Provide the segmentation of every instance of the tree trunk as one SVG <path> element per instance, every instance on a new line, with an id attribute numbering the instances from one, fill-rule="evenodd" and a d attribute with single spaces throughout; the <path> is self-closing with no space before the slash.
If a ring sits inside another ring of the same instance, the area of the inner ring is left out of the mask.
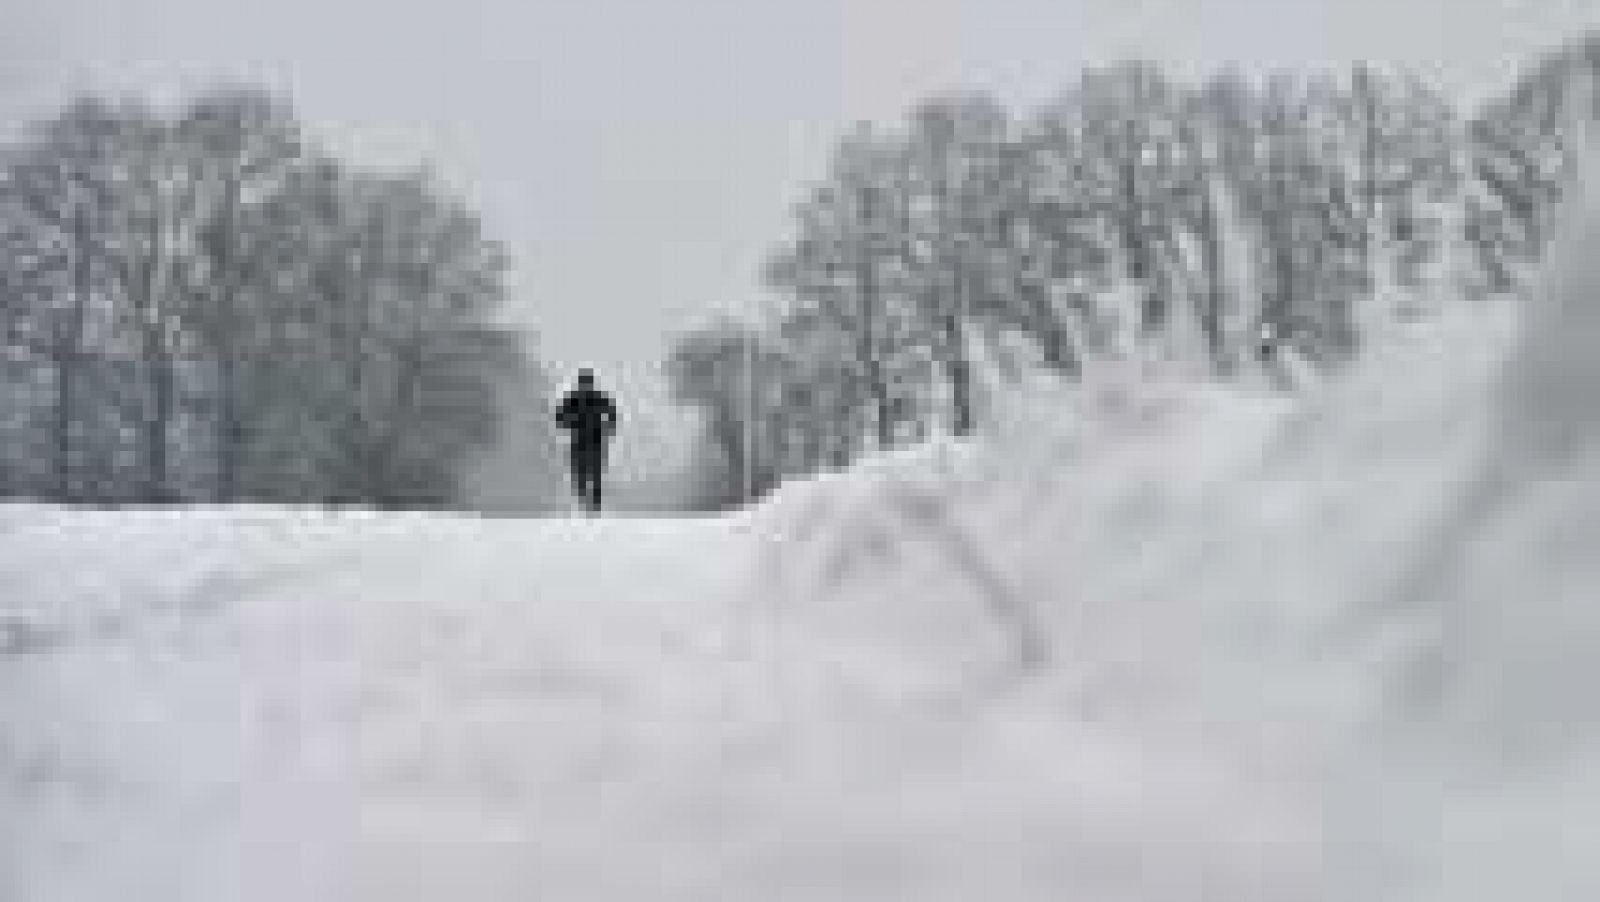
<path id="1" fill-rule="evenodd" d="M 845 469 L 855 460 L 854 426 L 852 422 L 852 409 L 843 397 L 835 400 L 829 432 L 829 439 L 827 451 L 829 465 L 835 469 Z"/>
<path id="2" fill-rule="evenodd" d="M 374 457 L 364 469 L 370 478 L 377 480 L 370 493 L 391 503 L 398 500 L 394 495 L 394 476 L 403 441 L 423 378 L 423 361 L 426 338 L 425 309 L 435 290 L 433 275 L 425 270 L 417 295 L 409 300 L 410 318 L 407 337 L 397 356 L 398 369 L 396 373 L 392 407 L 384 425 L 381 439 L 373 444 Z"/>
<path id="3" fill-rule="evenodd" d="M 145 482 L 140 496 L 148 503 L 165 504 L 176 500 L 171 481 L 169 448 L 172 422 L 176 405 L 176 382 L 168 324 L 162 310 L 164 286 L 162 280 L 167 249 L 161 220 L 158 214 L 150 223 L 150 255 L 139 272 L 136 306 L 142 338 L 143 354 L 150 394 L 150 408 L 139 428 Z"/>
<path id="4" fill-rule="evenodd" d="M 238 377 L 237 344 L 239 325 L 235 284 L 239 262 L 237 258 L 237 212 L 239 184 L 230 176 L 225 183 L 217 265 L 213 316 L 217 317 L 213 328 L 218 380 L 216 432 L 217 472 L 216 496 L 218 501 L 227 504 L 238 499 L 244 439 L 244 429 L 238 396 Z"/>
<path id="5" fill-rule="evenodd" d="M 944 363 L 952 394 L 952 432 L 958 436 L 970 435 L 974 427 L 970 363 L 967 358 L 960 318 L 952 312 L 945 316 L 943 341 L 944 351 Z"/>
<path id="6" fill-rule="evenodd" d="M 1072 334 L 1049 301 L 1048 292 L 1043 290 L 1030 290 L 1029 306 L 1032 311 L 1033 324 L 1032 331 L 1045 364 L 1050 369 L 1070 379 L 1077 378 L 1081 373 L 1081 364 L 1072 340 Z"/>
<path id="7" fill-rule="evenodd" d="M 53 449 L 54 500 L 69 503 L 76 500 L 72 476 L 71 456 L 74 449 L 71 432 L 77 356 L 68 345 L 65 326 L 58 327 L 52 359 L 56 374 L 54 407 L 52 425 Z"/>
<path id="8" fill-rule="evenodd" d="M 858 336 L 858 355 L 866 372 L 868 390 L 872 398 L 876 420 L 876 439 L 879 448 L 889 448 L 894 442 L 890 398 L 878 341 L 879 321 L 879 301 L 876 280 L 870 260 L 864 258 L 859 262 L 857 275 L 861 309 Z"/>
<path id="9" fill-rule="evenodd" d="M 1362 83 L 1362 126 L 1361 175 L 1360 188 L 1363 220 L 1358 239 L 1359 264 L 1365 291 L 1374 292 L 1381 281 L 1373 271 L 1375 234 L 1378 213 L 1379 187 L 1377 183 L 1379 126 L 1377 121 L 1378 105 L 1370 78 L 1363 78 Z"/>
<path id="10" fill-rule="evenodd" d="M 726 459 L 729 468 L 730 482 L 728 497 L 736 503 L 751 501 L 753 472 L 743 426 L 736 414 L 724 411 L 716 414 L 712 426 L 713 434 Z"/>
<path id="11" fill-rule="evenodd" d="M 1046 321 L 1039 324 L 1035 329 L 1043 360 L 1049 368 L 1070 377 L 1076 377 L 1080 371 L 1079 363 L 1076 355 L 1071 348 L 1066 330 L 1058 323 Z"/>
<path id="12" fill-rule="evenodd" d="M 171 427 L 175 411 L 175 374 L 170 351 L 158 326 L 147 325 L 145 355 L 150 378 L 151 400 L 151 414 L 142 425 L 145 466 L 145 482 L 144 497 L 149 503 L 164 504 L 176 501 L 171 482 L 169 447 Z"/>
<path id="13" fill-rule="evenodd" d="M 1296 272 L 1289 237 L 1281 233 L 1274 238 L 1274 246 L 1271 256 L 1273 271 L 1273 286 L 1263 310 L 1264 318 L 1269 325 L 1280 330 L 1288 326 L 1296 298 Z"/>
<path id="14" fill-rule="evenodd" d="M 219 362 L 218 457 L 218 500 L 224 504 L 239 500 L 242 462 L 245 439 L 245 429 L 238 401 L 238 369 L 230 342 Z"/>
<path id="15" fill-rule="evenodd" d="M 812 423 L 802 430 L 801 449 L 801 468 L 800 472 L 808 474 L 814 472 L 820 468 L 824 460 L 823 449 L 822 430 L 817 423 Z"/>
<path id="16" fill-rule="evenodd" d="M 1116 218 L 1117 231 L 1125 256 L 1126 275 L 1138 293 L 1140 301 L 1140 333 L 1148 337 L 1165 327 L 1166 307 L 1162 298 L 1149 283 L 1152 269 L 1147 238 L 1141 231 L 1142 205 L 1139 190 L 1138 159 L 1142 150 L 1142 140 L 1133 121 L 1127 120 L 1124 127 L 1124 147 L 1127 155 L 1118 165 L 1118 181 L 1119 203 Z"/>
<path id="17" fill-rule="evenodd" d="M 873 396 L 876 424 L 876 438 L 879 449 L 891 447 L 895 443 L 894 430 L 893 405 L 881 362 L 874 358 L 867 361 L 869 389 Z"/>
<path id="18" fill-rule="evenodd" d="M 54 489 L 56 500 L 69 503 L 80 499 L 79 487 L 74 482 L 73 454 L 76 449 L 72 434 L 77 402 L 77 369 L 82 364 L 81 343 L 90 300 L 92 273 L 88 249 L 91 239 L 86 212 L 80 204 L 76 204 L 72 214 L 73 231 L 71 303 L 66 315 L 57 321 L 52 340 L 52 357 L 57 376 L 53 423 Z"/>
<path id="19" fill-rule="evenodd" d="M 1027 317 L 1030 321 L 1029 328 L 1045 362 L 1049 368 L 1070 378 L 1078 377 L 1080 370 L 1079 362 L 1071 341 L 1071 337 L 1053 303 L 1048 284 L 1034 278 L 1031 269 L 1024 266 L 1024 272 L 1014 284 L 1016 293 L 1022 298 Z M 1007 241 L 1014 247 L 1019 243 L 1012 233 L 1008 233 Z"/>
<path id="20" fill-rule="evenodd" d="M 1221 246 L 1220 224 L 1210 200 L 1202 200 L 1203 209 L 1199 240 L 1203 263 L 1206 273 L 1206 286 L 1200 312 L 1200 325 L 1213 371 L 1220 377 L 1226 378 L 1232 374 L 1222 327 L 1223 313 L 1227 298 L 1225 262 Z"/>

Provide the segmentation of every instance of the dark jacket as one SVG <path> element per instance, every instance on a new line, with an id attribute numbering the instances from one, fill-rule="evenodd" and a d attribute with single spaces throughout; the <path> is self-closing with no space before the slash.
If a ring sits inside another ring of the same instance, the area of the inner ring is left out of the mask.
<path id="1" fill-rule="evenodd" d="M 557 411 L 555 419 L 560 427 L 569 431 L 575 444 L 600 446 L 615 430 L 618 419 L 617 410 L 611 398 L 604 392 L 591 388 L 577 388 L 566 395 Z"/>

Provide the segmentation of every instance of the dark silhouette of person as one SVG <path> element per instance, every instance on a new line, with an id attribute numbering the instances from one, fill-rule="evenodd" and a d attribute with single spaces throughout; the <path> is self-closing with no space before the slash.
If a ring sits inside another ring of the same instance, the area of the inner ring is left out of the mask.
<path id="1" fill-rule="evenodd" d="M 610 396 L 596 388 L 593 371 L 585 367 L 578 372 L 577 386 L 564 397 L 555 417 L 557 424 L 568 432 L 571 470 L 575 495 L 591 514 L 599 512 L 602 500 L 602 481 L 608 441 L 615 431 L 618 420 L 616 407 Z"/>

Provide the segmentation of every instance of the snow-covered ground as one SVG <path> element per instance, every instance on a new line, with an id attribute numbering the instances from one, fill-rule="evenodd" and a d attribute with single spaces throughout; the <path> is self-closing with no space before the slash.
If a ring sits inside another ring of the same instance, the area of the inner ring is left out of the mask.
<path id="1" fill-rule="evenodd" d="M 1107 371 L 1076 392 L 1021 391 L 989 440 L 936 444 L 782 489 L 760 508 L 722 519 L 503 520 L 272 510 L 92 513 L 26 506 L 0 508 L 0 897 L 17 902 L 539 900 L 1137 900 L 1147 902 L 1600 899 L 1600 781 L 1592 759 L 1600 732 L 1600 452 L 1594 349 L 1600 340 L 1599 197 L 1573 219 L 1528 317 L 1507 304 L 1445 305 L 1443 318 L 1396 333 L 1350 378 L 1294 401 Z"/>

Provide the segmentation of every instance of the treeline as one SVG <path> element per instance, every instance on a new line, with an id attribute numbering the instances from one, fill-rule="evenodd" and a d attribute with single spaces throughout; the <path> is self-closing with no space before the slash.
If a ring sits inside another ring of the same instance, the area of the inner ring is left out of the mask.
<path id="1" fill-rule="evenodd" d="M 379 174 L 347 167 L 310 141 L 289 105 L 268 93 L 228 88 L 193 98 L 173 112 L 135 101 L 85 97 L 32 128 L 0 160 L 0 496 L 76 503 L 273 502 L 437 506 L 453 503 L 464 460 L 492 439 L 497 422 L 492 387 L 530 367 L 513 335 L 491 326 L 490 313 L 504 294 L 505 253 L 485 236 L 477 215 L 441 191 L 425 173 Z"/>
<path id="2" fill-rule="evenodd" d="M 1539 248 L 1562 177 L 1570 122 L 1590 116 L 1600 52 L 1599 33 L 1538 59 L 1510 92 L 1468 117 L 1420 78 L 1363 64 L 1337 76 L 1278 73 L 1255 81 L 1227 71 L 1200 85 L 1178 84 L 1152 63 L 1130 63 L 1088 71 L 1053 102 L 1020 118 L 983 93 L 929 98 L 893 128 L 863 125 L 839 142 L 829 169 L 795 208 L 793 232 L 772 254 L 767 281 L 778 302 L 741 319 L 723 319 L 678 338 L 668 360 L 675 398 L 703 414 L 696 505 L 719 506 L 756 498 L 786 476 L 843 466 L 869 450 L 923 437 L 933 428 L 966 435 L 979 421 L 979 366 L 1014 357 L 1019 338 L 1036 364 L 1073 380 L 1097 360 L 1151 355 L 1187 361 L 1221 379 L 1245 378 L 1295 355 L 1311 369 L 1334 369 L 1355 357 L 1374 323 L 1425 313 L 1431 298 L 1500 294 L 1514 289 Z"/>

